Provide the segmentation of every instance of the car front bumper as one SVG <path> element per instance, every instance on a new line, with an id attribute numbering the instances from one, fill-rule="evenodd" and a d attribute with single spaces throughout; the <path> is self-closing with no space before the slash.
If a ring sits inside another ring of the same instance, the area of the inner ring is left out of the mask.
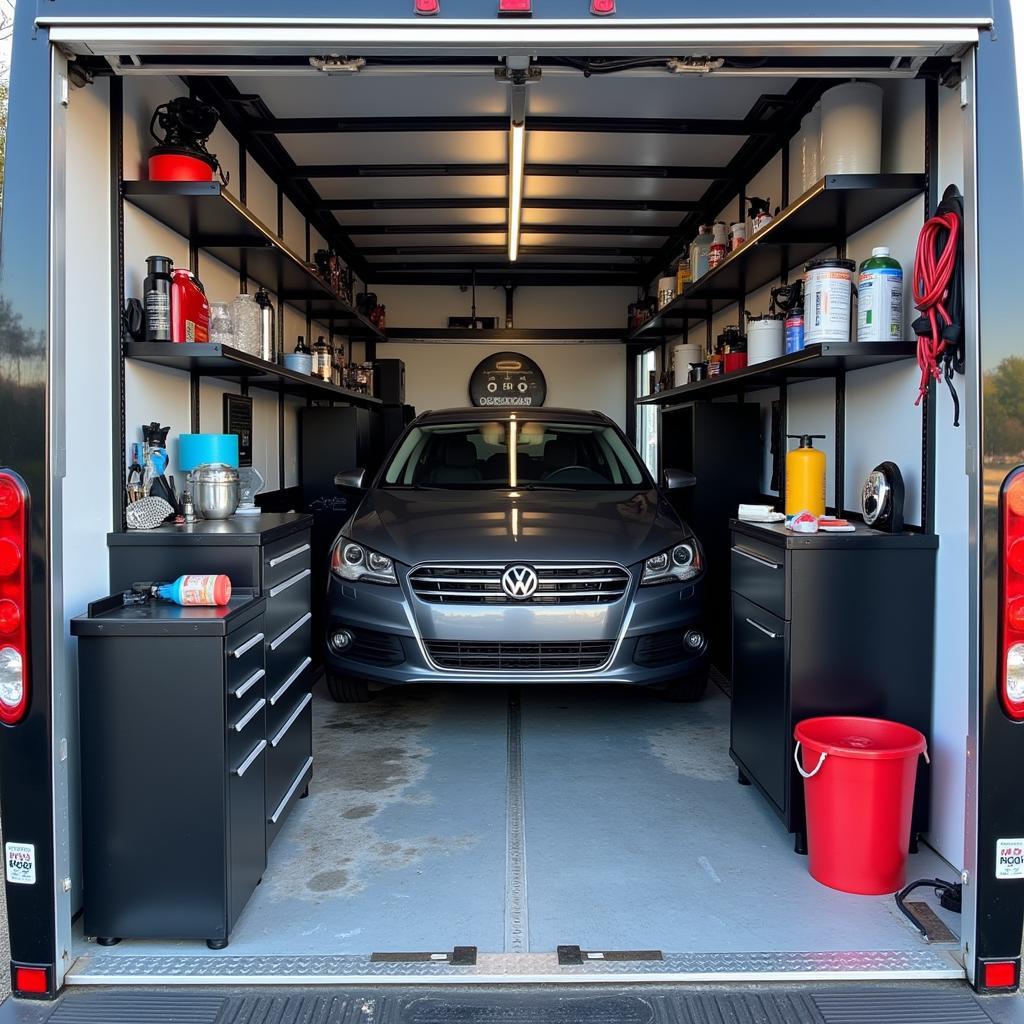
<path id="1" fill-rule="evenodd" d="M 388 685 L 435 683 L 491 683 L 509 685 L 610 683 L 657 687 L 677 678 L 706 671 L 708 657 L 703 622 L 703 579 L 639 587 L 634 579 L 622 600 L 602 605 L 426 605 L 408 592 L 403 579 L 399 586 L 344 581 L 331 574 L 327 598 L 325 660 L 329 671 Z M 427 650 L 432 640 L 475 642 L 548 643 L 603 642 L 610 647 L 610 657 L 599 667 L 562 669 L 540 668 L 465 669 L 439 666 Z M 339 630 L 347 630 L 355 639 L 349 650 L 339 653 L 328 641 Z M 690 646 L 696 632 L 703 638 L 698 646 Z"/>

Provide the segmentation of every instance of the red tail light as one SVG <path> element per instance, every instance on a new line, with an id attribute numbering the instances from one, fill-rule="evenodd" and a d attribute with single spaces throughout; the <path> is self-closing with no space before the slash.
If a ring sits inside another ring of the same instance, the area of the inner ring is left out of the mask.
<path id="1" fill-rule="evenodd" d="M 498 0 L 498 16 L 528 17 L 532 16 L 532 0 Z"/>
<path id="2" fill-rule="evenodd" d="M 0 722 L 13 725 L 23 718 L 27 710 L 29 672 L 27 615 L 28 601 L 28 493 L 25 484 L 17 474 L 9 470 L 0 470 Z"/>
<path id="3" fill-rule="evenodd" d="M 591 0 L 590 9 L 591 14 L 597 16 L 606 16 L 615 14 L 615 0 Z"/>
<path id="4" fill-rule="evenodd" d="M 425 16 L 434 16 L 440 14 L 440 4 L 439 0 L 414 0 L 414 11 L 416 15 Z"/>
<path id="5" fill-rule="evenodd" d="M 36 995 L 47 994 L 49 987 L 48 972 L 45 967 L 33 967 L 13 966 L 12 988 L 15 995 Z"/>
<path id="6" fill-rule="evenodd" d="M 1000 630 L 1001 666 L 1001 694 L 1004 710 L 1013 719 L 1024 720 L 1024 467 L 1018 467 L 1005 479 L 1000 497 L 1002 525 L 1001 597 L 1002 601 Z"/>

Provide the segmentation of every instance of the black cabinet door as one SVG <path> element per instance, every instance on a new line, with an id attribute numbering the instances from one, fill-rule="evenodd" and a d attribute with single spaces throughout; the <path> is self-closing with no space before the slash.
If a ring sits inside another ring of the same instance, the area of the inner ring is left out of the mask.
<path id="1" fill-rule="evenodd" d="M 746 771 L 782 812 L 786 810 L 786 783 L 789 775 L 787 759 L 787 639 L 785 622 L 737 594 L 733 594 L 733 689 L 731 715 L 731 749 Z"/>
<path id="2" fill-rule="evenodd" d="M 229 894 L 228 908 L 229 912 L 228 929 L 232 927 L 262 876 L 266 866 L 265 807 L 265 778 L 267 742 L 261 729 L 250 733 L 250 740 L 243 754 L 235 756 L 228 766 L 229 773 L 228 782 L 229 826 L 228 834 L 229 856 L 228 876 Z"/>

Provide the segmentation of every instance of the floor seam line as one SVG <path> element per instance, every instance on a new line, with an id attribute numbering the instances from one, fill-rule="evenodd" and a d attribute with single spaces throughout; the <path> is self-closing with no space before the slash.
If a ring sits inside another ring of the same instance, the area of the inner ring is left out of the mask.
<path id="1" fill-rule="evenodd" d="M 504 940 L 504 952 L 520 953 L 529 951 L 525 826 L 525 801 L 522 750 L 522 717 L 519 690 L 512 690 L 508 698 L 507 728 L 506 803 L 505 935 Z"/>

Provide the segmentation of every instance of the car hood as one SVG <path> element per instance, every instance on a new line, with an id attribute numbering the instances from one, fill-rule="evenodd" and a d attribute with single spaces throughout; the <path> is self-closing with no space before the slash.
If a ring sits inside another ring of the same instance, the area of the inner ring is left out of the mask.
<path id="1" fill-rule="evenodd" d="M 373 490 L 366 496 L 344 532 L 352 539 L 410 566 L 427 561 L 562 561 L 571 560 L 614 561 L 628 566 L 666 549 L 689 533 L 669 504 L 655 490 L 577 491 L 431 491 Z"/>

